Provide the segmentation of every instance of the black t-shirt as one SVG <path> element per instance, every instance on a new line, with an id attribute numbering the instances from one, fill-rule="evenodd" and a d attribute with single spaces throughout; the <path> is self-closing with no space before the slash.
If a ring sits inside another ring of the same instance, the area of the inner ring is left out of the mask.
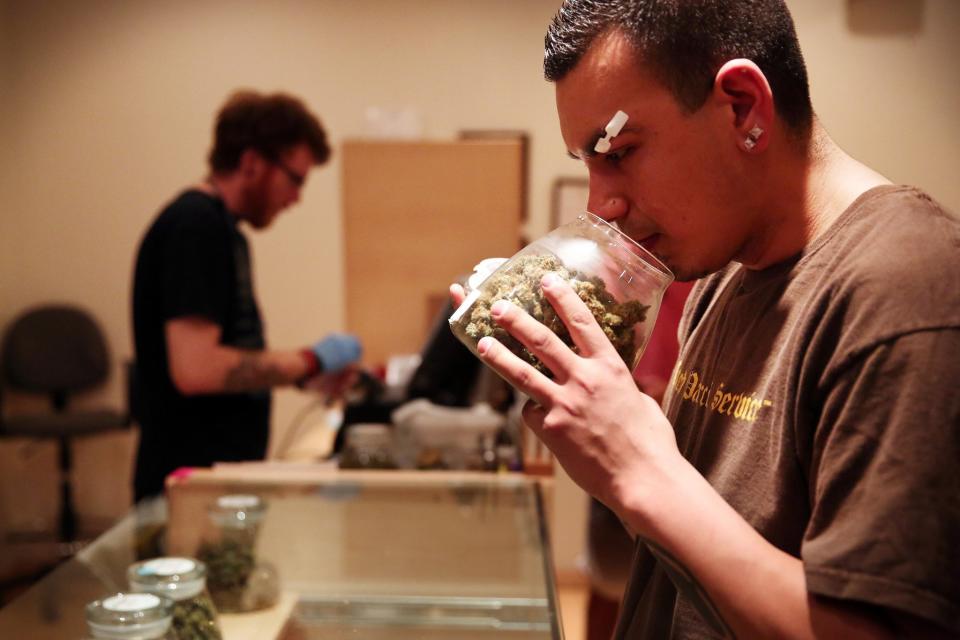
<path id="1" fill-rule="evenodd" d="M 220 199 L 196 190 L 183 192 L 161 212 L 147 232 L 138 251 L 133 285 L 133 323 L 138 383 L 138 416 L 141 432 L 135 475 L 135 499 L 162 492 L 165 475 L 181 466 L 208 466 L 217 461 L 234 461 L 264 458 L 269 430 L 270 395 L 268 391 L 229 394 L 186 396 L 177 391 L 170 378 L 164 326 L 169 319 L 202 315 L 222 327 L 220 344 L 245 349 L 259 350 L 265 347 L 261 318 L 253 292 L 248 245 L 233 216 Z"/>

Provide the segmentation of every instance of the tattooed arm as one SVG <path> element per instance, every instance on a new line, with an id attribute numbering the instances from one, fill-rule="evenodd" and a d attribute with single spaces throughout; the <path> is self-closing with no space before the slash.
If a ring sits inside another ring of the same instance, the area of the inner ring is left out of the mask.
<path id="1" fill-rule="evenodd" d="M 176 388 L 185 395 L 192 395 L 256 390 L 295 383 L 310 372 L 310 362 L 298 351 L 252 351 L 219 345 L 221 331 L 219 326 L 209 320 L 198 317 L 172 319 L 166 323 L 165 328 L 170 374 Z"/>

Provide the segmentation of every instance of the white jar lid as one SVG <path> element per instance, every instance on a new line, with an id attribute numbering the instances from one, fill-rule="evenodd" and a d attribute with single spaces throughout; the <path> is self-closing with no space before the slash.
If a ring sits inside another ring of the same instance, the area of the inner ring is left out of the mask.
<path id="1" fill-rule="evenodd" d="M 261 497 L 251 494 L 233 494 L 220 496 L 217 500 L 217 505 L 222 508 L 245 509 L 255 508 L 261 506 L 262 502 Z"/>
<path id="2" fill-rule="evenodd" d="M 164 557 L 146 561 L 141 567 L 138 575 L 174 576 L 185 574 L 195 571 L 198 563 L 192 559 L 179 557 Z"/>
<path id="3" fill-rule="evenodd" d="M 206 568 L 202 562 L 190 558 L 178 557 L 161 557 L 133 564 L 128 570 L 128 578 L 131 587 L 134 591 L 166 596 L 175 600 L 181 600 L 193 597 L 202 592 L 205 586 Z"/>
<path id="4" fill-rule="evenodd" d="M 389 425 L 378 423 L 360 423 L 349 426 L 345 436 L 345 446 L 374 447 L 372 448 L 389 446 L 392 441 L 392 431 Z"/>
<path id="5" fill-rule="evenodd" d="M 259 496 L 251 494 L 230 494 L 220 496 L 210 507 L 208 512 L 211 519 L 214 523 L 221 527 L 237 529 L 242 529 L 258 524 L 263 520 L 266 510 L 266 502 Z"/>
<path id="6" fill-rule="evenodd" d="M 147 610 L 158 606 L 161 602 L 160 598 L 156 595 L 144 593 L 134 593 L 130 594 L 120 593 L 102 601 L 102 606 L 104 610 L 115 612 L 127 612 Z"/>
<path id="7" fill-rule="evenodd" d="M 124 639 L 135 638 L 142 639 L 161 638 L 171 626 L 172 614 L 172 604 L 169 599 L 147 593 L 118 593 L 107 598 L 89 603 L 86 608 L 87 625 L 94 638 Z"/>

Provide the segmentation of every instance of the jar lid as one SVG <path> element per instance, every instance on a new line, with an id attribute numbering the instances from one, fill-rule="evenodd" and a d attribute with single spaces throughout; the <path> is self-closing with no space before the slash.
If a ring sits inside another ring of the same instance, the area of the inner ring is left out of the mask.
<path id="1" fill-rule="evenodd" d="M 261 522 L 266 512 L 266 503 L 260 496 L 252 494 L 226 494 L 218 497 L 216 501 L 211 505 L 208 511 L 211 520 L 220 527 L 235 528 L 242 529 Z"/>
<path id="2" fill-rule="evenodd" d="M 134 591 L 166 596 L 174 600 L 183 600 L 199 594 L 205 588 L 206 566 L 201 562 L 191 558 L 177 557 L 161 557 L 133 564 L 128 568 L 128 578 L 131 587 Z"/>
<path id="3" fill-rule="evenodd" d="M 392 431 L 388 425 L 375 423 L 358 423 L 350 426 L 346 432 L 345 441 L 345 446 L 378 447 L 389 446 L 392 439 Z"/>
<path id="4" fill-rule="evenodd" d="M 172 602 L 164 597 L 146 593 L 118 593 L 103 599 L 90 602 L 86 607 L 86 617 L 88 628 L 95 638 L 121 639 L 126 638 L 158 638 L 164 635 L 170 627 L 172 618 Z"/>

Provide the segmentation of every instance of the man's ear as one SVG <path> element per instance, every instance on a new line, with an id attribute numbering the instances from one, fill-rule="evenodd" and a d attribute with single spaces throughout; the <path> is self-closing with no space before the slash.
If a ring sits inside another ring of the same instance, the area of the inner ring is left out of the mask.
<path id="1" fill-rule="evenodd" d="M 726 62 L 716 74 L 713 91 L 714 98 L 729 105 L 731 112 L 731 132 L 734 142 L 746 152 L 751 153 L 761 152 L 767 147 L 774 124 L 775 112 L 773 93 L 765 76 L 758 66 L 748 59 L 738 58 Z"/>

